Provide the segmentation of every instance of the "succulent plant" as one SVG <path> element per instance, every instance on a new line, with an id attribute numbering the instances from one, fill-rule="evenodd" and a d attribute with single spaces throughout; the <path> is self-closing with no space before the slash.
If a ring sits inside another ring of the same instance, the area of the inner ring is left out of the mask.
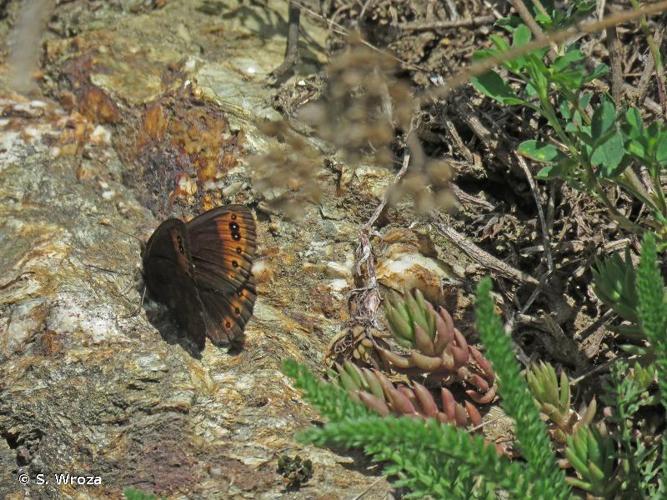
<path id="1" fill-rule="evenodd" d="M 613 327 L 623 338 L 631 341 L 618 346 L 625 352 L 645 358 L 645 363 L 655 358 L 655 350 L 653 344 L 648 342 L 639 318 L 639 300 L 637 284 L 637 270 L 633 266 L 629 248 L 626 248 L 624 258 L 620 257 L 620 252 L 596 261 L 592 269 L 594 289 L 595 293 L 600 300 L 608 306 L 624 321 L 620 324 Z M 663 290 L 663 306 L 667 308 L 667 286 Z"/>
<path id="2" fill-rule="evenodd" d="M 608 305 L 622 318 L 634 324 L 638 324 L 637 307 L 638 300 L 636 290 L 636 273 L 631 260 L 629 249 L 625 250 L 625 260 L 617 253 L 596 262 L 592 269 L 594 288 L 595 292 L 599 299 Z"/>
<path id="3" fill-rule="evenodd" d="M 445 309 L 440 307 L 437 312 L 431 304 L 425 300 L 421 292 L 417 289 L 414 294 L 406 293 L 401 297 L 386 300 L 385 313 L 390 330 L 395 340 L 402 346 L 410 350 L 409 354 L 399 354 L 379 346 L 378 351 L 382 359 L 395 371 L 410 375 L 425 374 L 431 380 L 437 380 L 446 383 L 461 382 L 470 387 L 466 392 L 469 398 L 478 404 L 488 404 L 495 398 L 496 392 L 495 374 L 490 363 L 479 350 L 469 345 L 461 332 L 456 328 L 450 315 Z"/>
<path id="4" fill-rule="evenodd" d="M 466 400 L 463 405 L 456 402 L 452 393 L 445 387 L 440 388 L 440 405 L 429 389 L 423 385 L 413 381 L 410 386 L 393 384 L 382 372 L 359 367 L 347 360 L 343 365 L 336 364 L 336 369 L 330 373 L 331 378 L 338 381 L 339 385 L 346 389 L 352 398 L 381 415 L 385 416 L 391 414 L 412 416 L 425 419 L 433 418 L 443 423 L 449 423 L 462 427 L 470 425 L 476 426 L 481 423 L 481 415 L 475 406 Z"/>
<path id="5" fill-rule="evenodd" d="M 571 436 L 567 436 L 567 446 L 565 453 L 568 460 L 576 472 L 578 477 L 569 477 L 565 480 L 570 484 L 583 490 L 596 497 L 608 498 L 615 497 L 614 493 L 619 486 L 614 473 L 616 465 L 616 453 L 614 440 L 607 434 L 604 428 L 582 426 Z"/>
<path id="6" fill-rule="evenodd" d="M 555 370 L 550 363 L 541 362 L 527 369 L 526 377 L 529 387 L 542 413 L 547 416 L 554 426 L 551 430 L 552 435 L 555 441 L 561 444 L 565 443 L 568 436 L 573 435 L 579 428 L 590 424 L 596 412 L 597 404 L 594 398 L 581 415 L 571 409 L 570 382 L 565 372 L 561 370 L 560 381 L 558 380 Z"/>

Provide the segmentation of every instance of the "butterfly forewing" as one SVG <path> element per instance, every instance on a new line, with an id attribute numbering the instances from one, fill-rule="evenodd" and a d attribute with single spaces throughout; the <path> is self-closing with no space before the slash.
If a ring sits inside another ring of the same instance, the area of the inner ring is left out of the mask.
<path id="1" fill-rule="evenodd" d="M 255 223 L 250 210 L 240 205 L 230 205 L 209 211 L 189 222 L 187 226 L 195 280 L 199 286 L 215 290 L 227 294 L 232 294 L 240 289 L 250 277 L 252 264 L 256 249 Z"/>
<path id="2" fill-rule="evenodd" d="M 251 273 L 251 269 L 256 250 L 256 236 L 254 219 L 249 209 L 240 205 L 230 205 L 215 209 L 205 213 L 189 222 L 187 226 L 193 266 L 193 274 L 203 306 L 203 314 L 208 336 L 216 344 L 227 343 L 241 337 L 246 323 L 251 317 L 256 297 L 254 283 Z"/>

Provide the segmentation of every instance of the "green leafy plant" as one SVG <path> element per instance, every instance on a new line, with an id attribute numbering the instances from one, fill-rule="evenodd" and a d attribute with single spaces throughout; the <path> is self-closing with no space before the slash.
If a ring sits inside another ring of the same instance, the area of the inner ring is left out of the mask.
<path id="1" fill-rule="evenodd" d="M 533 401 L 528 385 L 520 373 L 520 368 L 514 357 L 511 341 L 505 333 L 499 318 L 494 314 L 491 296 L 491 281 L 485 278 L 480 284 L 477 291 L 476 312 L 476 324 L 482 340 L 487 349 L 487 354 L 491 360 L 499 376 L 499 390 L 502 396 L 502 405 L 507 414 L 516 420 L 516 433 L 520 448 L 527 462 L 527 474 L 537 497 L 552 498 L 566 498 L 569 494 L 569 489 L 565 484 L 563 472 L 558 468 L 545 426 L 539 416 L 539 412 Z"/>
<path id="2" fill-rule="evenodd" d="M 593 494 L 604 496 L 614 490 L 605 488 L 605 483 L 612 484 L 625 496 L 640 498 L 660 498 L 664 497 L 665 467 L 667 463 L 666 444 L 664 436 L 662 442 L 663 456 L 659 461 L 658 444 L 650 439 L 653 434 L 646 420 L 640 417 L 640 410 L 644 407 L 654 406 L 659 403 L 667 407 L 667 312 L 667 295 L 658 264 L 655 237 L 650 233 L 646 233 L 643 240 L 639 266 L 635 271 L 627 253 L 624 261 L 618 256 L 610 257 L 597 266 L 596 283 L 596 294 L 623 318 L 631 322 L 638 337 L 650 342 L 649 347 L 642 352 L 652 354 L 641 358 L 646 367 L 639 363 L 630 364 L 621 360 L 613 364 L 611 380 L 607 384 L 603 399 L 606 406 L 607 420 L 611 431 L 608 437 L 586 436 L 587 443 L 594 437 L 598 447 L 602 449 L 601 440 L 613 439 L 616 444 L 614 459 L 618 465 L 614 474 L 604 473 L 605 467 L 609 470 L 611 458 L 599 463 L 587 473 L 580 462 L 570 460 L 584 483 L 572 482 Z M 659 396 L 652 394 L 651 387 L 657 378 L 659 387 Z M 570 454 L 575 453 L 577 447 L 573 444 L 568 447 Z M 578 458 L 582 458 L 581 446 L 585 447 L 580 441 Z M 598 455 L 598 461 L 603 459 L 604 455 Z"/>
<path id="3" fill-rule="evenodd" d="M 127 488 L 123 490 L 123 495 L 126 500 L 157 500 L 157 498 L 154 494 L 145 492 L 134 488 Z"/>
<path id="4" fill-rule="evenodd" d="M 329 422 L 324 427 L 311 429 L 301 435 L 301 439 L 320 445 L 332 444 L 362 449 L 375 460 L 386 463 L 385 473 L 394 478 L 396 486 L 408 488 L 410 497 L 487 498 L 503 490 L 513 498 L 570 498 L 569 485 L 596 497 L 662 498 L 667 457 L 659 453 L 659 444 L 650 438 L 655 434 L 639 416 L 640 408 L 660 403 L 666 407 L 667 351 L 667 324 L 663 283 L 657 268 L 657 256 L 654 238 L 649 233 L 644 239 L 640 264 L 636 274 L 637 313 L 644 331 L 655 348 L 655 364 L 630 366 L 624 360 L 612 364 L 612 376 L 603 394 L 606 422 L 594 424 L 595 400 L 579 415 L 571 409 L 571 396 L 568 377 L 561 371 L 560 379 L 551 365 L 543 363 L 530 367 L 524 379 L 514 358 L 511 342 L 493 311 L 489 280 L 484 280 L 477 290 L 476 325 L 497 376 L 501 406 L 516 421 L 516 435 L 525 463 L 511 462 L 478 436 L 468 434 L 455 425 L 457 419 L 438 418 L 439 410 L 433 398 L 423 385 L 397 387 L 377 370 L 361 369 L 351 363 L 337 366 L 332 374 L 335 384 L 318 380 L 304 367 L 288 360 L 283 369 Z M 552 424 L 551 433 L 571 470 L 567 477 L 559 467 L 556 454 L 540 416 L 540 410 Z M 659 382 L 659 398 L 650 393 L 657 374 Z"/>
<path id="5" fill-rule="evenodd" d="M 607 477 L 608 482 L 614 479 L 624 496 L 634 498 L 653 497 L 655 486 L 655 477 L 659 468 L 657 448 L 648 444 L 644 440 L 634 429 L 639 410 L 643 407 L 655 404 L 655 399 L 649 394 L 649 386 L 653 382 L 655 371 L 652 367 L 644 368 L 637 364 L 631 368 L 626 361 L 619 361 L 613 365 L 611 378 L 601 399 L 607 404 L 607 420 L 612 432 L 611 435 L 616 443 L 616 459 L 620 465 L 615 478 Z"/>
<path id="6" fill-rule="evenodd" d="M 667 292 L 659 269 L 655 238 L 648 232 L 644 237 L 641 252 L 640 261 L 637 272 L 637 291 L 638 301 L 637 310 L 642 330 L 646 336 L 652 343 L 658 354 L 657 366 L 662 375 L 667 375 L 667 371 L 661 371 L 667 368 L 667 344 Z M 667 381 L 667 377 L 661 380 Z"/>
<path id="7" fill-rule="evenodd" d="M 655 238 L 650 234 L 646 234 L 643 239 L 641 255 L 637 273 L 637 281 L 638 309 L 641 326 L 643 331 L 653 346 L 656 356 L 655 364 L 660 392 L 660 401 L 663 407 L 667 412 L 667 295 L 659 269 Z M 662 472 L 660 493 L 664 495 L 667 481 L 667 436 L 663 431 L 662 446 Z"/>
<path id="8" fill-rule="evenodd" d="M 637 325 L 638 321 L 637 309 L 636 274 L 631 260 L 629 248 L 626 248 L 624 260 L 616 253 L 606 258 L 597 260 L 592 269 L 594 290 L 599 299 L 609 306 L 623 319 Z"/>
<path id="9" fill-rule="evenodd" d="M 473 86 L 481 93 L 504 105 L 523 106 L 535 112 L 547 121 L 549 134 L 546 138 L 525 140 L 517 148 L 519 154 L 544 165 L 537 178 L 546 179 L 561 178 L 576 188 L 588 192 L 603 202 L 611 217 L 624 227 L 635 232 L 642 232 L 644 228 L 619 211 L 607 195 L 605 185 L 613 184 L 620 187 L 647 207 L 653 217 L 646 222 L 667 243 L 667 204 L 660 177 L 667 167 L 667 127 L 658 121 L 645 128 L 639 110 L 632 108 L 625 110 L 619 109 L 605 96 L 597 98 L 586 89 L 586 84 L 607 74 L 608 69 L 603 63 L 590 72 L 585 68 L 583 52 L 573 45 L 559 47 L 555 57 L 545 48 L 504 63 L 503 67 L 518 83 L 513 86 L 497 72 L 493 71 L 472 79 Z M 477 51 L 476 58 L 497 56 L 513 47 L 519 47 L 531 41 L 532 33 L 525 24 L 514 26 L 507 22 L 503 26 L 511 33 L 512 45 L 499 35 L 490 36 L 495 48 Z M 645 186 L 632 169 L 633 162 L 644 166 L 649 173 L 650 186 Z M 546 25 L 550 24 L 552 17 L 541 11 L 536 19 Z"/>

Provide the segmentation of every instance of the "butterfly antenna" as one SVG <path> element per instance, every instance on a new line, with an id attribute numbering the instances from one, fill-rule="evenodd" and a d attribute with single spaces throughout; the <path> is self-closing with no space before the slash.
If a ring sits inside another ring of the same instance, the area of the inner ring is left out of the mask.
<path id="1" fill-rule="evenodd" d="M 131 313 L 125 316 L 124 317 L 124 318 L 128 318 L 136 316 L 139 312 L 142 309 L 145 297 L 146 291 L 146 285 L 144 284 L 142 291 L 141 298 L 139 306 L 134 309 Z"/>
<path id="2" fill-rule="evenodd" d="M 83 265 L 90 268 L 103 272 L 107 273 L 125 275 L 129 275 L 133 274 L 131 272 L 121 271 L 115 270 L 89 263 L 83 262 Z"/>
<path id="3" fill-rule="evenodd" d="M 107 219 L 99 219 L 98 223 L 115 231 L 125 235 L 136 240 L 141 244 L 145 243 L 143 239 L 139 237 L 135 234 L 130 233 L 116 227 Z"/>

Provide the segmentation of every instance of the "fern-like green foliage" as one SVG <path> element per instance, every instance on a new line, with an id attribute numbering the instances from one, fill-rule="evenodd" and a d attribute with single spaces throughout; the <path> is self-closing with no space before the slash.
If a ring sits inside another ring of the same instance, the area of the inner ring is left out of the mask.
<path id="1" fill-rule="evenodd" d="M 123 492 L 124 498 L 127 500 L 157 500 L 157 498 L 154 494 L 145 492 L 134 488 L 126 488 Z"/>
<path id="2" fill-rule="evenodd" d="M 334 444 L 352 448 L 361 448 L 375 460 L 389 462 L 385 472 L 400 479 L 394 484 L 410 489 L 410 497 L 419 498 L 429 495 L 435 498 L 478 498 L 491 496 L 494 486 L 505 489 L 512 498 L 526 498 L 526 493 L 529 489 L 523 467 L 512 463 L 505 457 L 499 456 L 494 447 L 486 442 L 479 436 L 473 436 L 453 426 L 439 423 L 435 420 L 373 416 L 364 418 L 330 423 L 322 428 L 309 430 L 301 436 L 317 445 Z M 475 475 L 487 479 L 485 487 L 473 492 Z"/>
<path id="3" fill-rule="evenodd" d="M 643 332 L 653 345 L 658 359 L 658 370 L 667 369 L 667 303 L 665 299 L 664 283 L 658 265 L 655 236 L 650 233 L 646 233 L 643 239 L 639 266 L 637 270 L 637 278 L 638 314 Z M 667 378 L 662 379 L 667 385 Z M 667 375 L 667 371 L 661 374 Z"/>
<path id="4" fill-rule="evenodd" d="M 658 268 L 658 262 L 655 237 L 650 233 L 646 233 L 643 239 L 639 266 L 637 270 L 637 281 L 638 313 L 642 330 L 653 346 L 656 358 L 656 364 L 660 393 L 660 401 L 667 412 L 667 305 L 663 279 Z M 662 450 L 661 494 L 665 494 L 665 484 L 667 477 L 667 434 L 663 433 Z"/>
<path id="5" fill-rule="evenodd" d="M 408 487 L 411 496 L 417 498 L 427 496 L 440 497 L 445 490 L 449 498 L 469 498 L 475 487 L 475 480 L 471 470 L 455 460 L 443 460 L 445 450 L 425 450 L 425 445 L 436 441 L 443 427 L 425 427 L 422 420 L 414 420 L 414 425 L 421 430 L 421 435 L 415 440 L 413 433 L 402 434 L 386 430 L 386 426 L 400 420 L 393 417 L 379 417 L 359 403 L 353 401 L 345 390 L 334 384 L 324 382 L 313 375 L 308 369 L 292 360 L 286 360 L 282 370 L 294 380 L 295 386 L 304 392 L 305 397 L 329 422 L 325 427 L 308 430 L 299 437 L 304 441 L 323 445 L 329 443 L 364 449 L 375 461 L 387 461 L 385 472 L 398 478 L 395 482 L 396 487 Z M 490 486 L 482 488 L 477 486 L 475 498 L 484 498 Z M 460 439 L 466 442 L 471 438 L 462 431 Z M 469 449 L 470 456 L 476 456 L 478 449 Z M 394 430 L 402 428 L 399 423 Z M 458 451 L 467 449 L 463 448 L 457 446 Z M 369 431 L 369 427 L 378 427 Z"/>
<path id="6" fill-rule="evenodd" d="M 649 388 L 656 375 L 653 365 L 645 368 L 636 363 L 632 368 L 624 361 L 618 361 L 612 365 L 611 377 L 602 396 L 603 401 L 612 409 L 607 420 L 616 429 L 614 438 L 617 443 L 616 457 L 619 463 L 618 472 L 619 492 L 620 498 L 657 498 L 655 477 L 659 469 L 656 446 L 647 447 L 635 433 L 634 428 L 638 413 L 642 407 L 655 404 L 655 398 L 650 397 Z"/>
<path id="7" fill-rule="evenodd" d="M 314 405 L 329 422 L 325 427 L 310 430 L 300 435 L 300 439 L 322 445 L 329 443 L 364 449 L 374 460 L 387 462 L 385 473 L 396 478 L 395 486 L 408 488 L 410 497 L 419 498 L 427 496 L 465 499 L 470 498 L 493 498 L 494 479 L 518 492 L 526 491 L 525 481 L 521 479 L 524 470 L 517 465 L 512 465 L 506 458 L 498 456 L 494 447 L 482 441 L 479 437 L 471 438 L 470 434 L 438 423 L 426 424 L 421 420 L 406 418 L 380 417 L 351 399 L 346 391 L 335 385 L 318 380 L 308 369 L 289 359 L 283 364 L 283 371 L 294 380 L 295 386 L 304 392 L 305 398 Z M 475 476 L 482 476 L 490 480 L 484 482 Z"/>
<path id="8" fill-rule="evenodd" d="M 531 498 L 557 499 L 569 497 L 570 489 L 566 483 L 564 474 L 557 466 L 555 455 L 548 437 L 547 429 L 542 421 L 527 384 L 521 373 L 513 351 L 511 341 L 505 333 L 499 317 L 494 314 L 494 305 L 490 294 L 491 288 L 491 279 L 485 278 L 478 287 L 476 306 L 476 319 L 477 329 L 487 350 L 487 356 L 492 362 L 499 377 L 499 389 L 501 396 L 501 405 L 508 415 L 516 420 L 516 433 L 522 451 L 528 463 L 528 473 L 532 487 Z"/>
<path id="9" fill-rule="evenodd" d="M 303 392 L 306 399 L 317 408 L 321 415 L 333 422 L 370 416 L 374 413 L 361 404 L 354 401 L 348 396 L 346 390 L 334 384 L 325 382 L 317 378 L 304 366 L 300 365 L 293 360 L 286 360 L 283 365 L 283 372 L 294 380 L 295 386 Z"/>

